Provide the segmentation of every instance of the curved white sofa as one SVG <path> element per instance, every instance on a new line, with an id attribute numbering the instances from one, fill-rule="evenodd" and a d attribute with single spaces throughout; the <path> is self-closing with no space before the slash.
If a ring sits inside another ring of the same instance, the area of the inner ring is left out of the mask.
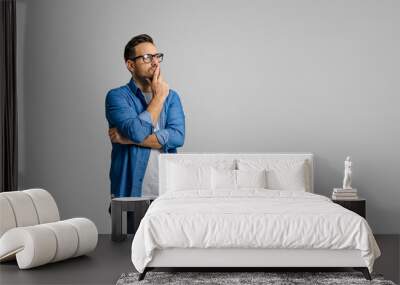
<path id="1" fill-rule="evenodd" d="M 29 190 L 6 192 L 0 193 L 0 262 L 16 259 L 20 269 L 26 269 L 83 255 L 95 249 L 98 239 L 98 232 L 94 223 L 88 219 L 84 218 L 76 218 L 60 221 L 59 211 L 55 201 L 49 192 L 43 189 L 27 189 Z"/>

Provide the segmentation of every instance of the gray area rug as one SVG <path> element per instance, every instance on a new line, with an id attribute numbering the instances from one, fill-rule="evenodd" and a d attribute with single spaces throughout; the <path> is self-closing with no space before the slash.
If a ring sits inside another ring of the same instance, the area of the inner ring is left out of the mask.
<path id="1" fill-rule="evenodd" d="M 145 280 L 138 281 L 139 273 L 123 273 L 115 285 L 154 284 L 160 285 L 167 284 L 178 285 L 193 284 L 211 284 L 215 285 L 220 284 L 226 285 L 239 284 L 271 284 L 275 285 L 280 284 L 284 285 L 299 284 L 327 284 L 331 285 L 362 284 L 396 285 L 393 281 L 386 280 L 380 275 L 372 274 L 373 281 L 366 280 L 361 272 L 159 272 L 151 271 L 146 274 Z"/>

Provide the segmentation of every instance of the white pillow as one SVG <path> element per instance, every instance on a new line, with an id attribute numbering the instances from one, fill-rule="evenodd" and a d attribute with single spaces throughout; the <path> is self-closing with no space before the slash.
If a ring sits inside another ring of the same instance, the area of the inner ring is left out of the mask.
<path id="1" fill-rule="evenodd" d="M 267 159 L 239 159 L 237 163 L 240 170 L 246 170 L 267 169 L 267 189 L 280 190 L 307 191 L 311 192 L 309 183 L 310 184 L 307 178 L 309 174 L 306 170 L 307 162 L 306 160 L 289 160 Z"/>
<path id="2" fill-rule="evenodd" d="M 228 169 L 217 169 L 213 167 L 212 170 L 212 189 L 216 190 L 221 189 L 228 189 L 235 190 L 237 189 L 236 176 L 236 170 Z"/>
<path id="3" fill-rule="evenodd" d="M 170 162 L 168 165 L 167 191 L 181 191 L 197 189 L 211 189 L 211 167 L 207 166 L 187 166 Z"/>
<path id="4" fill-rule="evenodd" d="M 266 169 L 261 169 L 263 170 L 236 170 L 237 176 L 237 186 L 239 189 L 242 188 L 268 188 L 267 185 L 267 173 Z"/>
<path id="5" fill-rule="evenodd" d="M 266 173 L 268 172 L 264 169 L 260 170 L 238 170 L 222 169 L 218 169 L 212 168 L 212 189 L 216 190 L 221 189 L 225 189 L 236 190 L 242 188 L 267 188 L 267 178 Z"/>

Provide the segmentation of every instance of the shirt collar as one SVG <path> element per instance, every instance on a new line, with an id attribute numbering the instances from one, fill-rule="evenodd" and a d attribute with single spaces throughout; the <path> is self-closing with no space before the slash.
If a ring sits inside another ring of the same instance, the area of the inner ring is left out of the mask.
<path id="1" fill-rule="evenodd" d="M 147 107 L 148 104 L 147 103 L 141 90 L 136 85 L 133 79 L 134 78 L 131 78 L 128 84 L 129 87 L 132 92 L 133 92 L 134 96 L 138 97 L 140 101 L 141 101 L 143 105 Z"/>
<path id="2" fill-rule="evenodd" d="M 133 79 L 134 78 L 131 78 L 128 84 L 128 85 L 134 94 L 135 95 L 137 95 L 138 89 L 140 90 L 141 89 L 137 87 Z"/>

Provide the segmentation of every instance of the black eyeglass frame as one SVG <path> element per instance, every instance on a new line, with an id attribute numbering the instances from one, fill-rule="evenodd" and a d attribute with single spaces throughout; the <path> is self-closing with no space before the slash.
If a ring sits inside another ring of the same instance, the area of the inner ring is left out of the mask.
<path id="1" fill-rule="evenodd" d="M 163 60 L 164 54 L 162 53 L 157 53 L 155 54 L 146 54 L 134 57 L 135 58 L 130 58 L 130 60 L 134 61 L 139 58 L 143 58 L 143 61 L 146 62 L 145 60 L 145 56 L 151 56 L 151 58 L 149 62 L 146 63 L 151 63 L 153 59 L 153 57 L 157 57 L 159 60 L 159 62 L 162 62 Z"/>

